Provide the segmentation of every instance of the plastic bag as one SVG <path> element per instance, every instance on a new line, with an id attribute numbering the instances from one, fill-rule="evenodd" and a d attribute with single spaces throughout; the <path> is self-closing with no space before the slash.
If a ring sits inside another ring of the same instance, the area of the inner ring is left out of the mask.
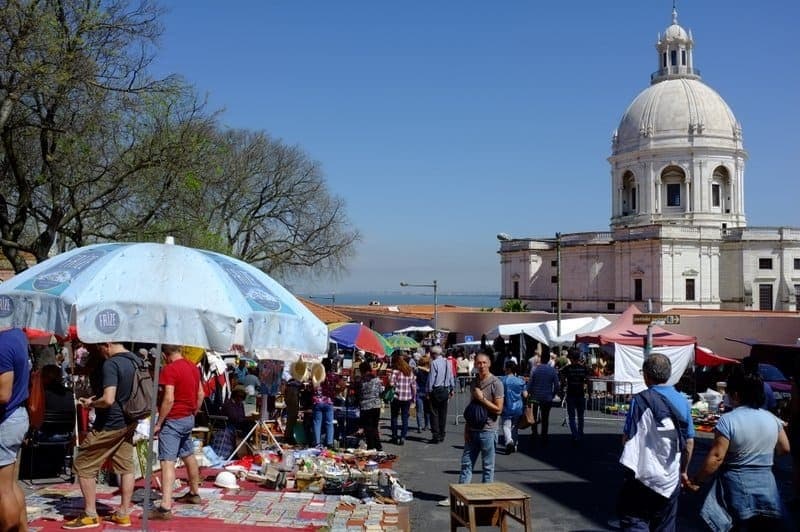
<path id="1" fill-rule="evenodd" d="M 399 483 L 395 481 L 392 486 L 391 494 L 393 499 L 397 502 L 409 502 L 413 500 L 413 494 L 408 490 L 402 487 Z"/>

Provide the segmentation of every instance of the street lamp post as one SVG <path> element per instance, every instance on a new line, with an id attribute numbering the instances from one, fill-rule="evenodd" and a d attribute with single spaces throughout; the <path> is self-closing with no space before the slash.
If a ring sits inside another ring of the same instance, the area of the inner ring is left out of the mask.
<path id="1" fill-rule="evenodd" d="M 557 300 L 557 337 L 561 337 L 562 303 L 562 293 L 561 270 L 561 232 L 556 232 L 556 260 Z"/>
<path id="2" fill-rule="evenodd" d="M 562 234 L 557 231 L 555 239 L 549 238 L 538 238 L 532 239 L 538 242 L 554 243 L 556 247 L 556 298 L 557 336 L 561 337 L 562 305 L 561 258 L 562 240 Z M 512 236 L 507 233 L 502 232 L 497 234 L 497 240 L 501 242 L 507 242 L 515 240 Z"/>
<path id="3" fill-rule="evenodd" d="M 408 283 L 403 281 L 399 282 L 401 287 L 424 287 L 433 289 L 434 307 L 433 325 L 434 329 L 434 336 L 438 335 L 438 304 L 437 293 L 438 285 L 436 280 L 433 280 L 432 284 Z"/>
<path id="4" fill-rule="evenodd" d="M 309 296 L 309 299 L 326 300 L 332 301 L 331 302 L 331 309 L 335 309 L 335 294 L 330 295 L 332 296 Z"/>

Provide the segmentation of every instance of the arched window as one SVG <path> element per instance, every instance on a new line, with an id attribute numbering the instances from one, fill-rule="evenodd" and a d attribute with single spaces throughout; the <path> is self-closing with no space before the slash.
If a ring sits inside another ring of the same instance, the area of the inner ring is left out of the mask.
<path id="1" fill-rule="evenodd" d="M 711 189 L 711 207 L 715 210 L 725 210 L 728 214 L 730 211 L 730 174 L 726 167 L 719 166 L 714 169 L 712 176 Z"/>
<path id="2" fill-rule="evenodd" d="M 625 216 L 637 213 L 637 191 L 635 175 L 629 170 L 622 175 L 622 215 Z"/>
<path id="3" fill-rule="evenodd" d="M 676 166 L 668 166 L 661 172 L 661 179 L 663 190 L 664 206 L 670 208 L 675 208 L 684 206 L 683 198 L 684 194 L 685 173 L 682 169 Z"/>

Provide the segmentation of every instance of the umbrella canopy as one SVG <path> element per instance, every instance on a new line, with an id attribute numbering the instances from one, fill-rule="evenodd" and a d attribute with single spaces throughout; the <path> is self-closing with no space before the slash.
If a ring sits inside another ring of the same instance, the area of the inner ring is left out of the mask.
<path id="1" fill-rule="evenodd" d="M 29 327 L 65 336 L 75 324 L 78 338 L 88 343 L 133 341 L 147 343 L 197 346 L 225 352 L 232 348 L 238 323 L 244 347 L 278 355 L 327 352 L 327 330 L 325 325 L 287 291 L 263 272 L 241 261 L 216 253 L 170 244 L 140 243 L 109 243 L 83 247 L 58 255 L 32 267 L 0 285 L 0 327 Z M 151 423 L 147 457 L 151 456 L 155 424 Z M 145 485 L 150 486 L 152 461 L 148 458 Z M 160 357 L 156 357 L 154 387 L 158 386 Z M 151 491 L 146 489 L 143 507 L 148 507 Z M 155 417 L 156 401 L 154 392 L 151 412 Z M 143 516 L 143 529 L 147 529 L 147 512 Z"/>
<path id="2" fill-rule="evenodd" d="M 58 255 L 32 267 L 0 285 L 0 327 L 29 327 L 66 336 L 72 323 L 77 327 L 77 336 L 84 342 L 130 341 L 200 346 L 223 352 L 229 350 L 234 343 L 238 323 L 243 331 L 242 345 L 249 350 L 272 351 L 277 354 L 324 353 L 327 347 L 327 331 L 324 325 L 285 289 L 257 268 L 225 255 L 176 245 L 149 243 L 111 243 L 87 246 Z"/>
<path id="3" fill-rule="evenodd" d="M 420 343 L 415 340 L 409 336 L 401 334 L 396 334 L 386 338 L 387 343 L 395 350 L 415 350 L 420 347 Z"/>
<path id="4" fill-rule="evenodd" d="M 328 326 L 331 340 L 344 347 L 358 349 L 383 357 L 392 352 L 393 348 L 381 334 L 359 323 L 335 323 Z"/>

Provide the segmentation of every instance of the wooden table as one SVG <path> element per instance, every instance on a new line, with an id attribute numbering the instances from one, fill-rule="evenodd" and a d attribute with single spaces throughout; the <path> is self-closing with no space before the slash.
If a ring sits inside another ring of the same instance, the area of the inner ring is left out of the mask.
<path id="1" fill-rule="evenodd" d="M 499 526 L 502 531 L 507 531 L 506 517 L 513 519 L 524 525 L 524 530 L 528 532 L 532 530 L 530 519 L 530 496 L 523 492 L 505 483 L 497 482 L 493 483 L 469 484 L 451 484 L 449 489 L 450 499 L 451 532 L 455 531 L 460 526 L 468 527 L 472 532 L 479 526 Z"/>

